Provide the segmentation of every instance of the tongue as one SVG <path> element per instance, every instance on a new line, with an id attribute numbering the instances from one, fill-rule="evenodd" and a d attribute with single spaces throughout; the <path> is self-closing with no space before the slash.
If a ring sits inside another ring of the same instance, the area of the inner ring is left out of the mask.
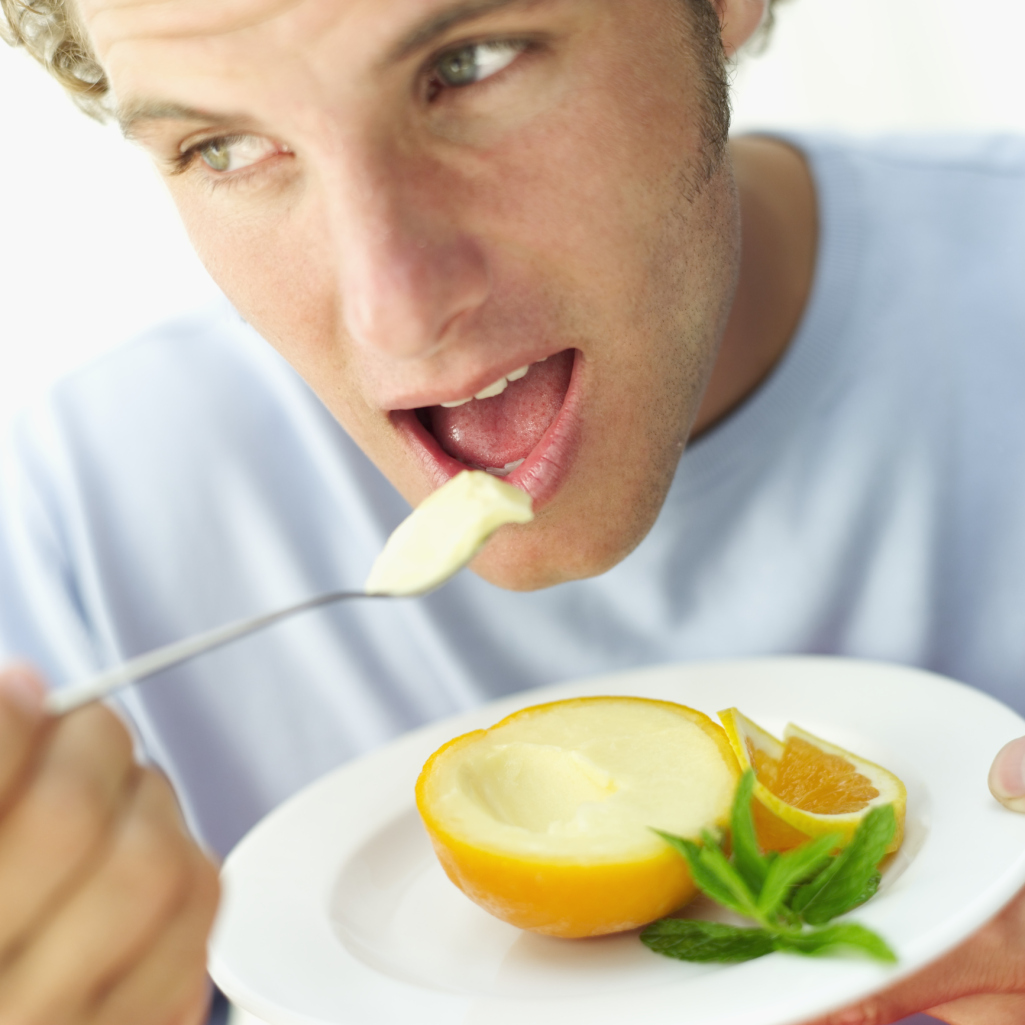
<path id="1" fill-rule="evenodd" d="M 426 412 L 429 427 L 444 451 L 460 461 L 482 467 L 502 468 L 526 457 L 538 443 L 561 409 L 570 381 L 574 357 L 573 350 L 566 350 L 537 364 L 533 364 L 525 377 L 509 384 L 503 393 L 490 399 L 474 400 L 456 408 L 430 407 Z"/>

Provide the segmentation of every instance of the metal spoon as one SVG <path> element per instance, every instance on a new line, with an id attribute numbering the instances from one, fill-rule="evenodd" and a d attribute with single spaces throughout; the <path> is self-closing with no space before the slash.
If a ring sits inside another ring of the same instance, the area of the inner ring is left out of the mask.
<path id="1" fill-rule="evenodd" d="M 480 471 L 459 473 L 425 500 L 392 534 L 367 579 L 367 591 L 330 592 L 269 613 L 230 623 L 145 653 L 80 683 L 48 693 L 47 708 L 51 714 L 62 715 L 104 697 L 129 684 L 231 642 L 298 613 L 353 598 L 408 597 L 425 594 L 440 586 L 471 561 L 493 532 L 506 523 L 528 523 L 533 517 L 530 500 L 525 494 Z"/>
<path id="2" fill-rule="evenodd" d="M 49 693 L 46 700 L 47 710 L 54 715 L 62 715 L 97 700 L 102 699 L 130 684 L 236 640 L 295 614 L 351 598 L 379 598 L 392 596 L 360 592 L 331 592 L 276 611 L 236 621 L 147 652 L 84 681 Z"/>

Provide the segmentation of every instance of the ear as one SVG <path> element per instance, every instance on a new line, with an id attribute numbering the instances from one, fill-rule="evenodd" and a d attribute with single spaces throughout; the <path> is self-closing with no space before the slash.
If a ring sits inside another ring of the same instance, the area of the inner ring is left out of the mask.
<path id="1" fill-rule="evenodd" d="M 769 0 L 713 0 L 720 20 L 723 48 L 727 57 L 732 57 L 751 37 L 759 27 L 766 16 Z"/>

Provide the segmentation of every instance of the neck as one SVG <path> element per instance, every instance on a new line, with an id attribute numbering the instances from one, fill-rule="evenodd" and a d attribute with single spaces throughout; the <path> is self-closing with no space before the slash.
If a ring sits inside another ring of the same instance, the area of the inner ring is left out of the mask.
<path id="1" fill-rule="evenodd" d="M 751 137 L 734 140 L 730 146 L 741 209 L 742 253 L 737 290 L 713 371 L 695 422 L 692 438 L 704 432 L 737 408 L 768 376 L 788 349 L 807 302 L 814 272 L 818 235 L 817 212 L 813 181 L 802 155 L 785 143 L 766 138 Z"/>

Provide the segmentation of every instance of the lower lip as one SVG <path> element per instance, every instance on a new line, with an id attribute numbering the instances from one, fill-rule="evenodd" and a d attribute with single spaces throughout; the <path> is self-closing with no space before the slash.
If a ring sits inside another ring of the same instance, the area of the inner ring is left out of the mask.
<path id="1" fill-rule="evenodd" d="M 574 461 L 580 438 L 579 401 L 579 374 L 582 358 L 578 349 L 575 353 L 570 382 L 560 411 L 541 439 L 519 467 L 502 479 L 530 495 L 536 512 L 553 499 L 567 477 Z M 472 468 L 444 452 L 434 437 L 420 422 L 414 410 L 394 410 L 390 415 L 393 423 L 407 442 L 415 458 L 427 474 L 433 487 L 437 488 L 459 473 Z"/>

